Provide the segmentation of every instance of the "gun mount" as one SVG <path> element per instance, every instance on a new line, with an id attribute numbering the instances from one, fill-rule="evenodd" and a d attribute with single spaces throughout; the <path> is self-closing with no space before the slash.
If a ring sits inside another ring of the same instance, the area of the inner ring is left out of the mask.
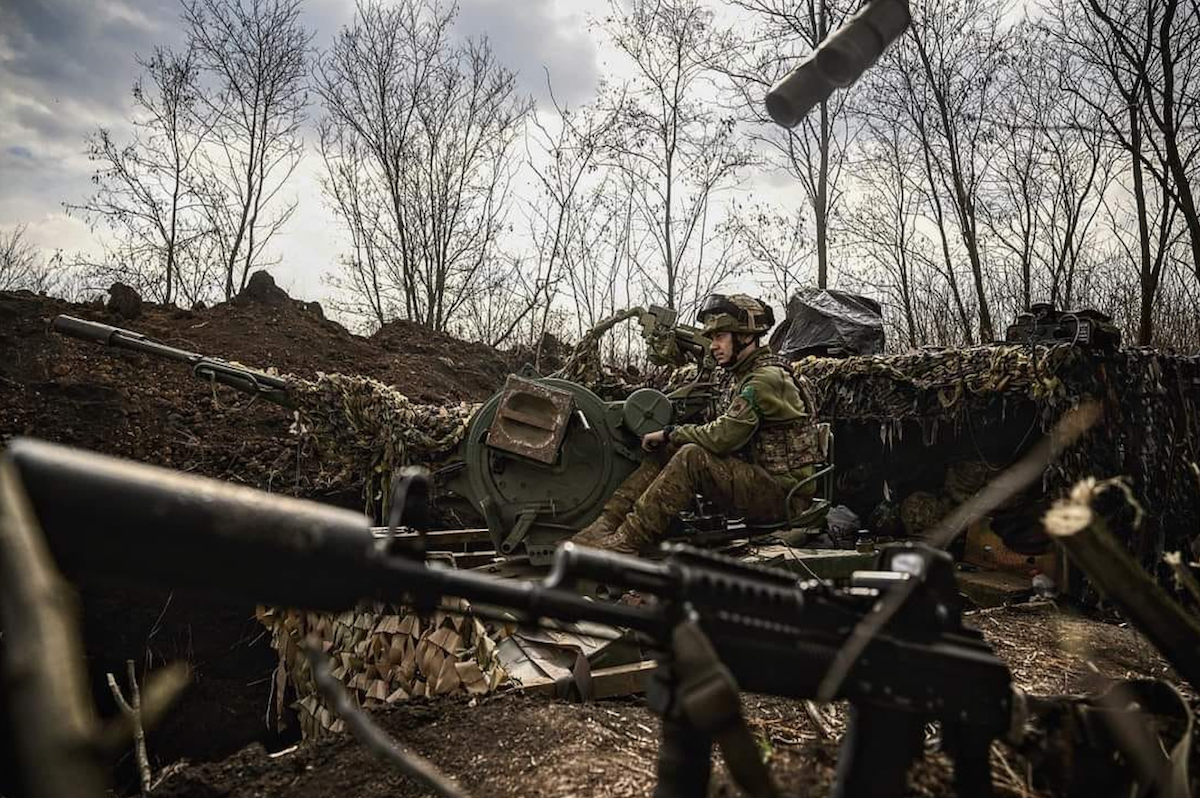
<path id="1" fill-rule="evenodd" d="M 607 401 L 579 382 L 554 376 L 510 376 L 502 389 L 476 409 L 455 452 L 444 462 L 436 465 L 434 499 L 444 516 L 466 526 L 485 526 L 496 552 L 518 554 L 523 548 L 535 563 L 547 564 L 556 544 L 593 521 L 608 498 L 641 461 L 640 436 L 664 426 L 693 418 L 707 407 L 715 389 L 707 340 L 697 328 L 677 324 L 677 312 L 667 308 L 655 306 L 620 311 L 588 334 L 597 336 L 621 321 L 635 318 L 641 325 L 651 362 L 660 365 L 696 364 L 695 378 L 669 396 L 653 388 L 641 388 L 622 401 Z M 134 331 L 68 316 L 57 316 L 51 326 L 59 334 L 189 365 L 196 378 L 221 384 L 289 408 L 296 407 L 296 382 L 218 358 L 173 347 Z"/>

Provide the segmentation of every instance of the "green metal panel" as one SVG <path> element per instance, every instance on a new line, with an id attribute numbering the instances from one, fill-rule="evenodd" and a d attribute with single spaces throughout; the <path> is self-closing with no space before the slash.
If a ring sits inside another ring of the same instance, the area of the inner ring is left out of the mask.
<path id="1" fill-rule="evenodd" d="M 554 462 L 545 463 L 488 444 L 488 434 L 505 394 L 501 392 L 486 402 L 471 420 L 460 450 L 462 464 L 445 483 L 442 494 L 466 499 L 484 519 L 497 550 L 504 553 L 518 552 L 522 544 L 534 560 L 549 555 L 559 541 L 590 523 L 623 480 L 639 465 L 642 455 L 639 436 L 627 427 L 623 403 L 607 403 L 580 384 L 553 378 L 540 378 L 533 382 L 571 392 L 574 408 Z M 638 404 L 630 412 L 640 431 L 647 424 L 658 428 L 671 421 L 670 402 L 660 393 L 639 391 Z"/>

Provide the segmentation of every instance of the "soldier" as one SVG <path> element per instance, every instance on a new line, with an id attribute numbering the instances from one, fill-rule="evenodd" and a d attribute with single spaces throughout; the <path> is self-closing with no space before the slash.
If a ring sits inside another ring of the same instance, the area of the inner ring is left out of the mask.
<path id="1" fill-rule="evenodd" d="M 752 522 L 777 521 L 786 517 L 788 491 L 812 472 L 811 465 L 819 461 L 811 391 L 794 377 L 790 366 L 759 341 L 775 322 L 771 308 L 748 295 L 712 295 L 706 298 L 697 316 L 717 364 L 725 369 L 727 378 L 723 414 L 708 423 L 670 426 L 642 437 L 642 447 L 650 456 L 619 487 L 594 522 L 571 538 L 574 543 L 631 554 L 653 546 L 665 536 L 671 519 L 686 508 L 698 492 L 727 512 L 737 512 Z M 801 489 L 793 500 L 807 506 L 814 491 Z"/>

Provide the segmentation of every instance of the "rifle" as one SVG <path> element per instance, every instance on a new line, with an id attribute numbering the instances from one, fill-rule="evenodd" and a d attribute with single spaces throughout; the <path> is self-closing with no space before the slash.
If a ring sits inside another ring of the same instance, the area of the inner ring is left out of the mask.
<path id="1" fill-rule="evenodd" d="M 551 574 L 542 584 L 507 581 L 479 573 L 451 570 L 424 562 L 419 541 L 374 537 L 366 517 L 354 512 L 27 439 L 14 441 L 0 462 L 0 477 L 15 474 L 58 563 L 68 574 L 211 593 L 257 602 L 336 611 L 368 598 L 432 609 L 445 595 L 468 599 L 481 616 L 498 607 L 530 624 L 546 619 L 599 622 L 631 630 L 658 654 L 647 701 L 663 717 L 656 797 L 699 798 L 707 794 L 713 741 L 719 743 L 735 779 L 753 795 L 776 795 L 740 712 L 739 689 L 810 699 L 851 629 L 897 584 L 916 585 L 909 600 L 857 659 L 835 697 L 851 701 L 850 724 L 842 744 L 834 797 L 900 796 L 909 765 L 923 748 L 925 722 L 937 719 L 955 767 L 956 787 L 960 796 L 990 796 L 989 744 L 1009 729 L 1016 703 L 1009 672 L 976 631 L 963 625 L 951 560 L 946 553 L 915 544 L 890 546 L 881 553 L 876 570 L 857 573 L 844 588 L 679 545 L 665 548 L 666 559 L 656 562 L 565 544 L 558 549 Z M 573 589 L 579 580 L 593 580 L 651 596 L 647 605 L 592 602 Z M 408 477 L 398 483 L 397 494 L 421 496 L 425 477 Z"/>
<path id="2" fill-rule="evenodd" d="M 207 356 L 170 346 L 137 332 L 60 314 L 53 319 L 51 326 L 55 332 L 82 340 L 96 342 L 112 347 L 141 353 L 188 364 L 197 378 L 222 384 L 290 408 L 294 406 L 288 381 L 280 377 L 252 369 L 218 358 Z"/>

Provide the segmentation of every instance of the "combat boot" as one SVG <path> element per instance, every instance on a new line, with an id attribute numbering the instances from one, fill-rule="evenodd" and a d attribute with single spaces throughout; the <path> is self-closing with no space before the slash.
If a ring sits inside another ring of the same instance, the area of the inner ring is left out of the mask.
<path id="1" fill-rule="evenodd" d="M 600 515 L 588 525 L 571 537 L 569 541 L 581 545 L 596 548 L 606 548 L 599 543 L 605 539 L 611 537 L 624 519 L 624 514 L 619 515 L 615 512 L 610 512 L 607 505 Z"/>
<path id="2" fill-rule="evenodd" d="M 601 514 L 594 521 L 570 538 L 571 542 L 586 546 L 615 550 L 611 538 L 624 521 L 640 496 L 653 481 L 662 468 L 660 463 L 651 458 L 646 458 L 617 489 L 604 505 Z"/>

